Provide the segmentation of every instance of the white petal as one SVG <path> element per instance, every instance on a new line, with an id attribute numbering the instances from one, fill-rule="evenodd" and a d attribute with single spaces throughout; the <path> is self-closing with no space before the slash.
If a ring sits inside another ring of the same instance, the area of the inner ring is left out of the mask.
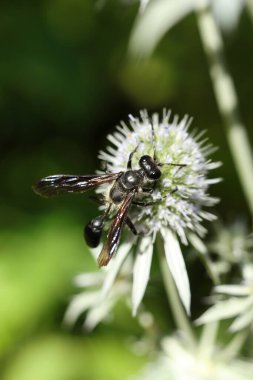
<path id="1" fill-rule="evenodd" d="M 76 286 L 81 287 L 90 287 L 94 286 L 99 285 L 101 284 L 103 279 L 104 279 L 104 272 L 100 272 L 81 273 L 74 278 L 74 282 Z"/>
<path id="2" fill-rule="evenodd" d="M 111 288 L 120 269 L 125 259 L 132 247 L 136 239 L 131 237 L 132 238 L 128 241 L 123 243 L 119 248 L 117 253 L 115 257 L 111 262 L 110 266 L 105 278 L 102 289 L 101 290 L 101 300 L 103 300 L 108 294 Z"/>
<path id="3" fill-rule="evenodd" d="M 70 325 L 74 324 L 81 313 L 85 311 L 89 308 L 95 305 L 98 299 L 99 295 L 99 291 L 91 291 L 93 292 L 88 292 L 82 293 L 74 297 L 73 298 L 70 303 L 68 307 L 64 316 L 63 323 Z"/>
<path id="4" fill-rule="evenodd" d="M 245 328 L 251 324 L 252 324 L 253 320 L 253 304 L 251 309 L 246 312 L 245 312 L 236 318 L 229 328 L 229 331 L 233 333 L 234 333 Z"/>
<path id="5" fill-rule="evenodd" d="M 205 245 L 202 241 L 196 234 L 190 233 L 189 235 L 188 233 L 188 238 L 191 243 L 197 251 L 204 255 L 207 254 L 207 249 Z"/>
<path id="6" fill-rule="evenodd" d="M 106 302 L 102 302 L 91 309 L 89 311 L 87 314 L 84 325 L 84 328 L 89 331 L 95 328 L 97 324 L 107 317 L 114 304 L 117 300 L 107 300 Z"/>
<path id="7" fill-rule="evenodd" d="M 213 12 L 214 10 L 214 15 L 218 24 L 226 31 L 230 32 L 234 30 L 238 24 L 241 13 L 244 5 L 244 1 L 240 0 L 233 0 L 231 3 L 231 0 L 213 0 L 212 2 Z"/>
<path id="8" fill-rule="evenodd" d="M 131 39 L 129 48 L 131 53 L 136 54 L 149 55 L 154 49 L 159 41 L 167 31 L 175 25 L 189 13 L 193 10 L 193 2 L 189 0 L 157 0 L 150 3 L 146 10 L 140 14 L 135 25 Z"/>
<path id="9" fill-rule="evenodd" d="M 173 233 L 169 229 L 163 228 L 160 230 L 164 240 L 164 244 L 166 259 L 170 270 L 176 285 L 179 295 L 188 315 L 190 314 L 190 307 L 191 297 L 190 286 L 188 276 L 180 246 L 177 239 Z"/>
<path id="10" fill-rule="evenodd" d="M 245 331 L 240 334 L 234 334 L 234 336 L 232 338 L 226 345 L 222 351 L 222 355 L 223 357 L 227 362 L 227 363 L 232 359 L 238 356 L 238 353 L 241 352 L 241 349 L 245 342 L 245 338 L 248 332 Z"/>
<path id="11" fill-rule="evenodd" d="M 144 11 L 146 8 L 150 0 L 140 0 L 140 6 L 139 10 L 140 12 L 144 12 Z"/>
<path id="12" fill-rule="evenodd" d="M 149 278 L 153 251 L 152 236 L 148 236 L 141 239 L 137 252 L 136 260 L 135 261 L 133 271 L 133 277 L 132 298 L 132 314 L 135 316 L 138 308 L 143 298 Z"/>
<path id="13" fill-rule="evenodd" d="M 242 285 L 218 285 L 220 286 L 216 286 L 214 289 L 216 293 L 220 293 L 224 294 L 240 296 L 250 295 L 251 294 L 251 290 L 250 287 Z"/>
<path id="14" fill-rule="evenodd" d="M 219 323 L 218 322 L 214 322 L 214 323 L 205 324 L 203 327 L 200 338 L 199 345 L 199 352 L 201 352 L 201 356 L 204 357 L 211 357 L 211 355 L 215 352 L 216 340 L 219 327 Z"/>
<path id="15" fill-rule="evenodd" d="M 203 312 L 202 316 L 195 321 L 197 325 L 204 324 L 224 319 L 233 317 L 239 314 L 246 309 L 252 303 L 252 299 L 248 298 L 230 298 L 229 300 L 221 301 L 214 305 L 210 308 L 204 313 Z"/>
<path id="16" fill-rule="evenodd" d="M 218 168 L 222 166 L 222 162 L 210 162 L 212 161 L 209 162 L 205 165 L 207 170 L 213 170 Z"/>
<path id="17" fill-rule="evenodd" d="M 221 178 L 210 178 L 212 179 L 207 179 L 206 182 L 208 185 L 215 184 L 222 182 L 224 180 Z"/>

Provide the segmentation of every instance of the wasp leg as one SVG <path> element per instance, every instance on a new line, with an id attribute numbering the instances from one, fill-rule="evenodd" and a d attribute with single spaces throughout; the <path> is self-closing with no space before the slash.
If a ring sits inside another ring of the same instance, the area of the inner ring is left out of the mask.
<path id="1" fill-rule="evenodd" d="M 169 194 L 171 194 L 175 193 L 178 189 L 177 185 L 176 187 L 169 192 Z"/>
<path id="2" fill-rule="evenodd" d="M 142 192 L 147 193 L 152 193 L 154 189 L 153 187 L 151 188 L 142 188 Z"/>
<path id="3" fill-rule="evenodd" d="M 127 165 L 127 169 L 130 170 L 132 170 L 132 158 L 134 154 L 137 150 L 139 146 L 139 143 L 134 150 L 130 153 Z"/>
<path id="4" fill-rule="evenodd" d="M 93 195 L 89 196 L 89 199 L 100 205 L 105 205 L 109 203 L 109 204 L 107 208 L 104 213 L 104 219 L 108 215 L 111 209 L 112 205 L 112 203 L 110 203 L 107 201 L 106 201 L 105 197 L 101 194 L 97 195 Z"/>
<path id="5" fill-rule="evenodd" d="M 145 207 L 147 206 L 154 205 L 160 202 L 164 199 L 166 199 L 168 195 L 165 195 L 163 196 L 159 199 L 155 201 L 139 202 L 141 201 L 133 201 L 132 204 L 139 206 Z M 169 194 L 171 194 L 175 193 L 178 189 L 176 186 L 175 188 L 169 191 Z"/>
<path id="6" fill-rule="evenodd" d="M 92 195 L 88 197 L 91 200 L 100 205 L 105 205 L 107 203 L 104 196 L 101 194 L 97 195 Z"/>
<path id="7" fill-rule="evenodd" d="M 170 163 L 157 163 L 157 166 L 163 167 L 164 166 L 171 166 L 182 167 L 186 167 L 187 165 L 188 164 L 184 164 Z"/>
<path id="8" fill-rule="evenodd" d="M 138 235 L 138 233 L 135 226 L 129 217 L 126 218 L 126 223 L 129 228 L 134 235 Z"/>
<path id="9" fill-rule="evenodd" d="M 137 201 L 133 201 L 132 204 L 139 206 L 145 207 L 148 206 L 153 205 L 158 203 L 163 199 L 160 199 L 156 201 L 141 202 Z"/>
<path id="10" fill-rule="evenodd" d="M 110 172 L 108 169 L 108 165 L 107 161 L 102 161 L 101 167 L 101 171 L 102 169 L 105 173 L 109 174 Z"/>
<path id="11" fill-rule="evenodd" d="M 145 236 L 145 233 L 141 231 L 137 231 L 136 227 L 135 226 L 129 217 L 126 218 L 126 223 L 129 228 L 134 235 L 137 236 Z"/>
<path id="12" fill-rule="evenodd" d="M 157 166 L 161 167 L 166 166 L 171 166 L 178 167 L 178 169 L 174 175 L 176 175 L 182 168 L 187 166 L 187 164 L 183 164 L 171 163 L 157 163 Z"/>

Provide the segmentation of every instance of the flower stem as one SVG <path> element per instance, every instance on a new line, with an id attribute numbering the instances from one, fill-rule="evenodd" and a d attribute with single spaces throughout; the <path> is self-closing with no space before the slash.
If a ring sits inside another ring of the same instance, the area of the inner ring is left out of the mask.
<path id="1" fill-rule="evenodd" d="M 165 289 L 167 296 L 174 318 L 176 324 L 179 329 L 184 332 L 190 343 L 195 344 L 196 340 L 189 320 L 186 315 L 186 313 L 180 300 L 177 292 L 176 287 L 168 266 L 166 259 L 162 240 L 161 236 L 158 235 L 156 239 L 157 248 L 160 262 L 161 271 L 163 279 Z"/>
<path id="2" fill-rule="evenodd" d="M 246 4 L 248 12 L 252 22 L 253 22 L 253 4 L 251 0 L 246 0 Z"/>
<path id="3" fill-rule="evenodd" d="M 245 329 L 239 332 L 237 332 L 230 342 L 227 344 L 226 348 L 223 352 L 223 355 L 227 358 L 225 359 L 230 359 L 236 357 L 239 353 L 244 345 L 249 335 L 249 332 L 247 328 L 245 328 Z"/>
<path id="4" fill-rule="evenodd" d="M 239 111 L 238 99 L 233 80 L 225 61 L 224 52 L 224 48 L 221 34 L 217 26 L 210 8 L 209 0 L 196 0 L 197 15 L 199 30 L 203 45 L 208 61 L 210 74 L 218 107 L 222 117 L 226 126 L 226 130 L 227 138 L 242 187 L 252 215 L 253 215 L 253 157 L 246 129 L 240 118 Z"/>

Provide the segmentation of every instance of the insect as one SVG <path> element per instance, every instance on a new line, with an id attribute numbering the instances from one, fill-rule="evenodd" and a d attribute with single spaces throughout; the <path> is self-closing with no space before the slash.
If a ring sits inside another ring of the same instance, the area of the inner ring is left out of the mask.
<path id="1" fill-rule="evenodd" d="M 100 204 L 108 205 L 106 211 L 101 215 L 93 219 L 85 226 L 84 235 L 87 245 L 94 248 L 99 245 L 105 221 L 107 218 L 112 208 L 116 209 L 116 212 L 111 223 L 108 234 L 98 258 L 98 263 L 99 267 L 107 265 L 117 250 L 125 223 L 136 236 L 138 233 L 128 214 L 132 204 L 144 207 L 158 202 L 140 202 L 135 199 L 138 193 L 152 193 L 154 187 L 145 187 L 148 183 L 155 184 L 160 178 L 162 174 L 160 167 L 167 165 L 182 167 L 187 165 L 182 164 L 168 163 L 161 163 L 157 161 L 154 139 L 154 130 L 151 123 L 152 133 L 152 140 L 154 152 L 153 158 L 149 155 L 142 155 L 138 161 L 139 169 L 132 169 L 132 158 L 138 147 L 138 146 L 131 152 L 129 156 L 126 170 L 115 173 L 109 173 L 89 175 L 67 175 L 61 174 L 48 176 L 43 178 L 33 185 L 33 190 L 38 194 L 44 197 L 49 197 L 66 193 L 82 193 L 95 188 L 105 183 L 112 183 L 107 200 L 103 195 L 96 197 L 92 197 Z"/>

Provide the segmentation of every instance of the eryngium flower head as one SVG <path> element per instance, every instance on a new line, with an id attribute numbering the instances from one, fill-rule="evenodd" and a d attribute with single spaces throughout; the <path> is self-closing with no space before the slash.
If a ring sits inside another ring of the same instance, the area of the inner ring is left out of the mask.
<path id="1" fill-rule="evenodd" d="M 146 155 L 154 156 L 154 146 L 158 162 L 185 165 L 185 167 L 168 165 L 162 167 L 162 176 L 156 183 L 154 190 L 149 196 L 145 196 L 146 200 L 157 202 L 150 206 L 139 208 L 137 213 L 133 216 L 135 220 L 145 226 L 146 231 L 156 234 L 162 227 L 166 227 L 177 234 L 183 243 L 187 245 L 187 234 L 192 231 L 203 238 L 206 231 L 202 224 L 203 220 L 213 220 L 214 216 L 210 213 L 203 210 L 203 206 L 212 206 L 217 202 L 217 198 L 211 197 L 208 193 L 209 185 L 217 182 L 221 179 L 207 179 L 207 175 L 210 170 L 217 168 L 220 164 L 219 162 L 212 162 L 207 158 L 214 149 L 210 144 L 205 145 L 206 139 L 202 140 L 203 132 L 196 134 L 187 132 L 191 121 L 186 115 L 179 123 L 176 116 L 172 122 L 169 121 L 170 113 L 164 111 L 162 120 L 160 122 L 157 114 L 153 115 L 152 119 L 149 118 L 147 112 L 143 111 L 140 119 L 130 115 L 130 128 L 123 122 L 117 128 L 117 132 L 108 136 L 109 140 L 116 148 L 108 147 L 106 152 L 100 152 L 99 158 L 107 162 L 108 171 L 114 172 L 125 171 L 129 155 L 137 148 L 136 152 L 133 156 L 133 169 L 139 169 L 138 163 L 141 156 Z M 152 138 L 151 122 L 154 129 L 154 142 Z M 142 201 L 144 196 L 142 193 Z"/>
<path id="2" fill-rule="evenodd" d="M 225 347 L 221 347 L 216 340 L 217 329 L 218 325 L 212 324 L 205 326 L 198 342 L 194 345 L 187 340 L 184 336 L 177 335 L 173 337 L 167 337 L 162 340 L 162 351 L 157 355 L 157 359 L 146 366 L 140 375 L 132 378 L 132 380 L 152 380 L 154 379 L 165 380 L 250 380 L 252 377 L 253 366 L 252 362 L 235 357 L 240 349 L 240 345 L 238 337 L 233 338 Z"/>
<path id="3" fill-rule="evenodd" d="M 117 132 L 108 136 L 109 141 L 115 146 L 107 148 L 107 152 L 100 152 L 99 157 L 106 163 L 107 171 L 115 173 L 126 171 L 130 154 L 134 151 L 132 158 L 133 169 L 140 169 L 139 159 L 144 155 L 156 156 L 156 163 L 177 164 L 161 166 L 162 177 L 153 183 L 148 181 L 144 185 L 152 190 L 148 194 L 140 191 L 136 194 L 134 199 L 143 203 L 152 203 L 144 207 L 132 204 L 128 213 L 138 232 L 142 231 L 142 236 L 137 237 L 131 234 L 121 242 L 118 250 L 108 266 L 104 269 L 103 284 L 99 292 L 90 294 L 87 288 L 83 294 L 74 298 L 67 313 L 66 321 L 70 323 L 75 321 L 82 312 L 88 311 L 87 319 L 85 325 L 91 328 L 105 317 L 105 310 L 111 310 L 119 296 L 127 297 L 127 293 L 131 287 L 132 314 L 135 315 L 144 295 L 149 280 L 156 236 L 159 232 L 159 241 L 163 243 L 167 264 L 175 282 L 180 298 L 188 314 L 190 313 L 190 286 L 182 252 L 177 236 L 185 245 L 189 240 L 202 255 L 206 252 L 205 246 L 199 237 L 204 236 L 206 230 L 202 225 L 203 220 L 211 220 L 215 217 L 210 213 L 203 210 L 203 206 L 213 206 L 218 200 L 208 195 L 209 184 L 217 183 L 220 179 L 206 179 L 209 171 L 218 167 L 220 163 L 213 163 L 207 156 L 214 150 L 211 145 L 205 144 L 207 140 L 201 140 L 203 133 L 189 133 L 188 129 L 191 121 L 186 115 L 180 122 L 176 116 L 173 121 L 169 120 L 170 113 L 164 111 L 161 121 L 155 113 L 150 120 L 146 111 L 142 111 L 140 119 L 130 116 L 130 127 L 123 123 L 117 127 Z M 132 251 L 136 253 L 131 263 L 127 279 L 128 286 L 121 287 L 126 293 L 119 292 L 118 279 L 122 279 L 122 268 Z M 107 199 L 112 185 L 102 185 L 98 190 Z M 91 323 L 90 314 L 95 318 L 96 323 Z M 96 256 L 101 250 L 101 246 L 94 252 Z"/>
<path id="4" fill-rule="evenodd" d="M 238 219 L 230 225 L 226 226 L 221 223 L 220 221 L 215 224 L 215 234 L 207 244 L 208 248 L 208 251 L 212 253 L 212 257 L 215 257 L 215 260 L 212 259 L 206 255 L 207 263 L 213 274 L 216 279 L 215 283 L 222 283 L 226 277 L 226 275 L 235 269 L 235 266 L 242 269 L 245 263 L 247 263 L 251 260 L 253 248 L 253 235 L 249 233 L 246 223 L 242 220 Z"/>
<path id="5" fill-rule="evenodd" d="M 201 315 L 196 322 L 198 324 L 206 324 L 219 321 L 220 320 L 234 318 L 233 322 L 229 325 L 229 331 L 234 333 L 249 327 L 253 330 L 253 263 L 244 263 L 242 267 L 242 281 L 238 284 L 229 284 L 219 285 L 214 288 L 215 295 L 211 298 L 214 304 Z"/>
<path id="6" fill-rule="evenodd" d="M 131 291 L 132 261 L 132 257 L 128 256 L 122 265 L 119 273 L 116 269 L 116 273 L 114 277 L 114 268 L 104 268 L 100 271 L 84 273 L 77 275 L 74 280 L 76 286 L 82 289 L 82 292 L 73 296 L 64 317 L 64 323 L 67 325 L 74 325 L 82 313 L 86 313 L 86 314 L 83 326 L 88 331 L 93 329 L 102 321 L 112 319 L 112 312 L 118 301 L 123 300 L 128 302 Z M 128 243 L 123 243 L 120 247 L 116 260 L 113 263 L 113 267 L 118 267 L 117 261 L 122 258 L 126 249 L 128 253 Z M 116 274 L 118 274 L 117 280 L 116 278 Z"/>
<path id="7" fill-rule="evenodd" d="M 233 322 L 229 325 L 229 331 L 234 333 L 249 327 L 253 330 L 253 262 L 252 258 L 253 250 L 253 235 L 248 233 L 246 225 L 241 220 L 226 228 L 219 224 L 219 229 L 216 237 L 212 244 L 210 244 L 211 251 L 217 254 L 216 260 L 211 265 L 218 275 L 230 273 L 230 277 L 224 275 L 224 279 L 230 278 L 230 281 L 214 287 L 214 293 L 209 299 L 213 305 L 202 314 L 196 321 L 197 324 L 205 324 L 219 321 L 220 320 L 234 318 Z"/>
<path id="8" fill-rule="evenodd" d="M 206 231 L 202 224 L 203 220 L 212 220 L 216 217 L 212 214 L 203 210 L 204 206 L 212 206 L 217 202 L 217 198 L 211 197 L 208 192 L 209 185 L 219 182 L 221 179 L 208 179 L 207 176 L 209 171 L 220 166 L 220 162 L 212 162 L 208 157 L 214 150 L 213 146 L 206 143 L 206 139 L 202 139 L 203 132 L 197 133 L 188 131 L 191 121 L 186 115 L 180 122 L 177 116 L 170 122 L 170 112 L 164 111 L 161 121 L 156 113 L 150 118 L 145 110 L 140 113 L 141 118 L 136 118 L 130 115 L 129 126 L 122 122 L 115 133 L 107 137 L 114 147 L 109 146 L 106 152 L 101 151 L 98 157 L 106 163 L 107 170 L 115 173 L 126 170 L 130 154 L 134 153 L 132 157 L 132 169 L 139 169 L 139 160 L 144 154 L 155 158 L 157 163 L 164 164 L 161 168 L 162 174 L 160 179 L 151 184 L 147 182 L 146 186 L 154 189 L 148 194 L 139 191 L 135 199 L 150 204 L 144 207 L 132 205 L 129 214 L 138 231 L 144 232 L 146 236 L 139 239 L 137 247 L 137 253 L 133 269 L 133 289 L 132 294 L 133 314 L 135 314 L 145 292 L 149 277 L 153 252 L 153 243 L 158 232 L 163 237 L 166 260 L 176 285 L 178 292 L 187 312 L 190 313 L 190 287 L 182 253 L 177 237 L 186 245 L 189 240 L 203 255 L 205 248 L 199 237 L 203 237 Z M 99 188 L 104 194 L 108 194 L 109 187 Z"/>

